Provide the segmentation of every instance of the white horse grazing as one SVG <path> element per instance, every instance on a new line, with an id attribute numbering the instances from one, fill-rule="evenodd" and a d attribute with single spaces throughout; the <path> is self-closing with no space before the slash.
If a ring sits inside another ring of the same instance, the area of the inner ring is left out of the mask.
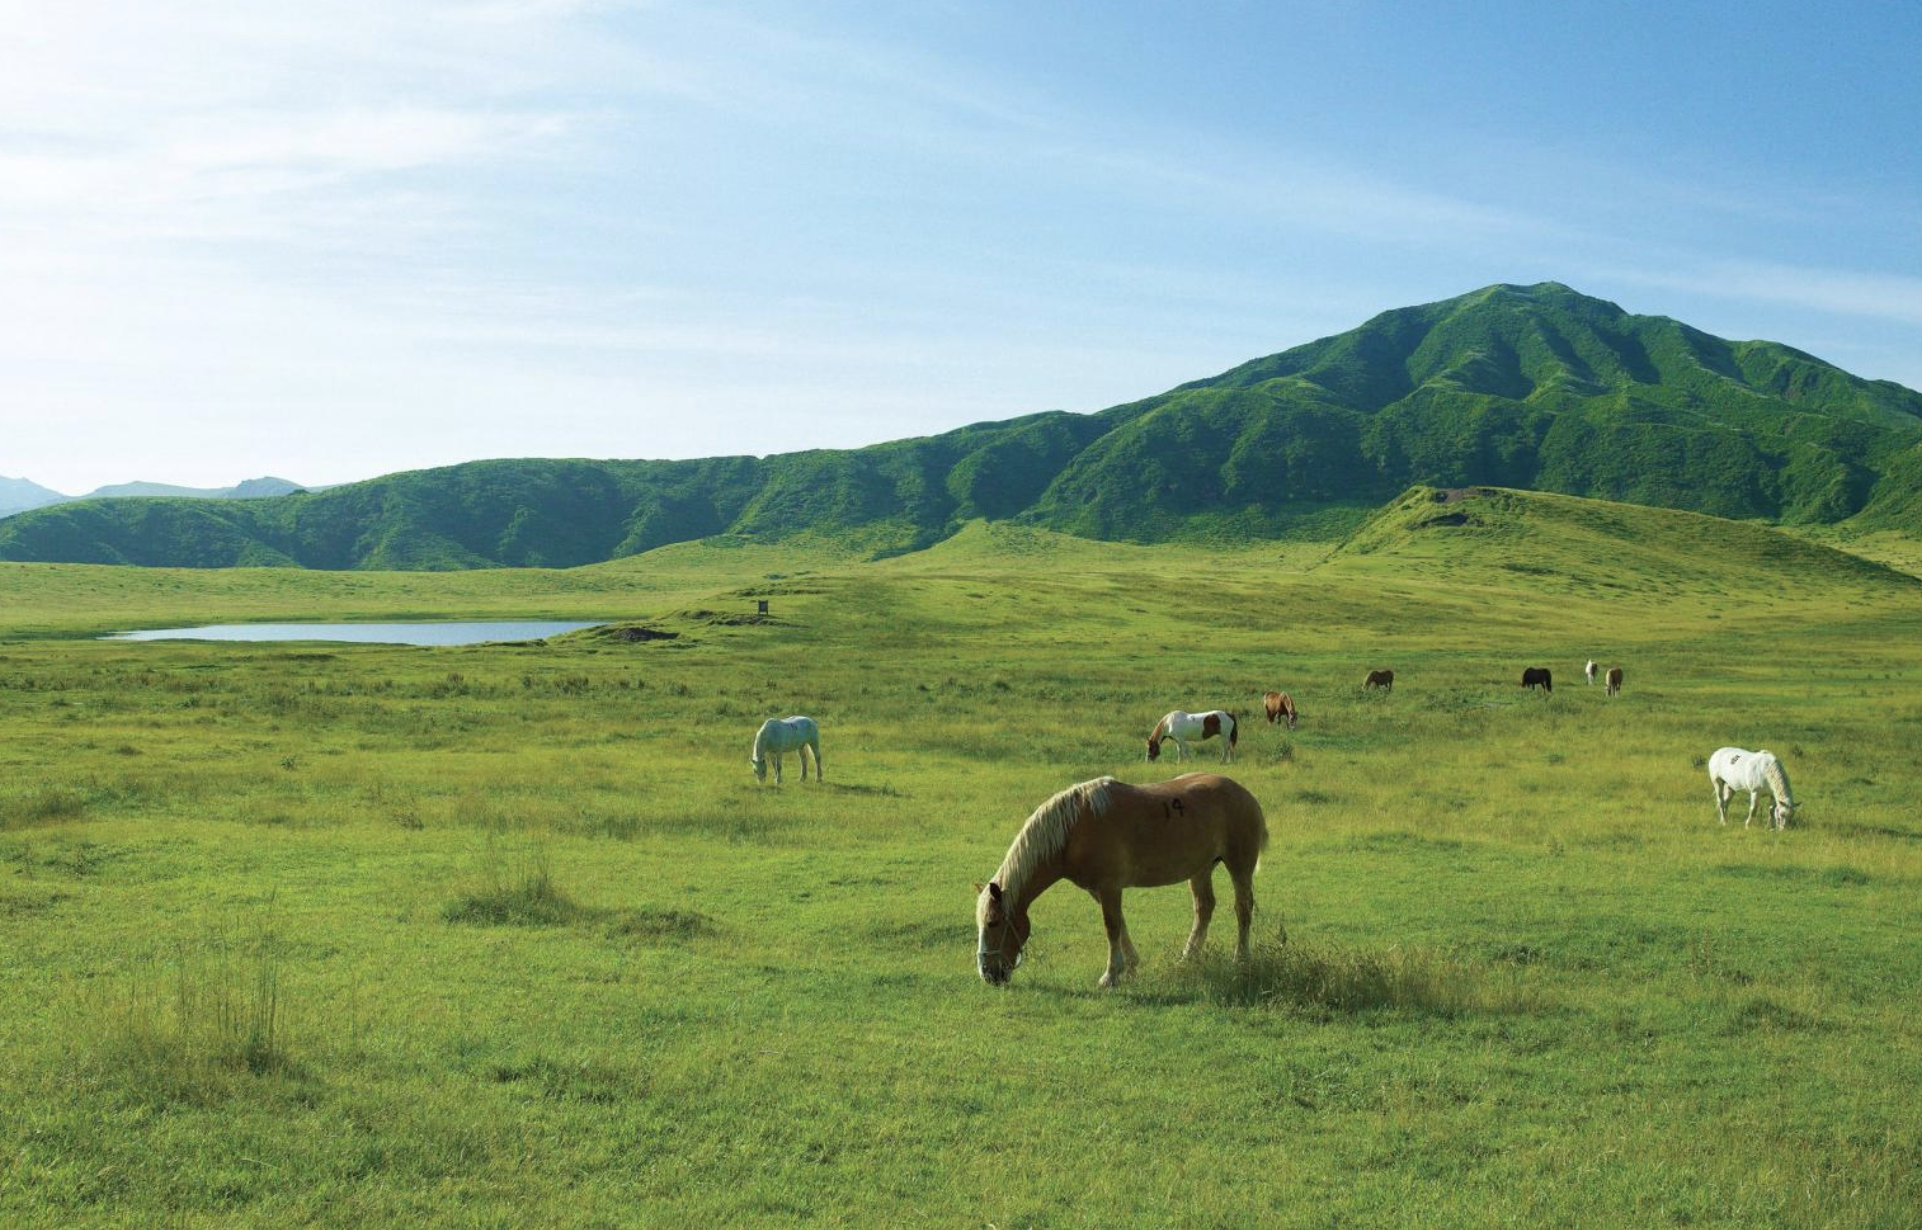
<path id="1" fill-rule="evenodd" d="M 1151 762 L 1158 760 L 1162 741 L 1171 740 L 1176 744 L 1178 761 L 1189 758 L 1186 744 L 1187 740 L 1203 740 L 1219 735 L 1223 736 L 1222 763 L 1230 762 L 1238 737 L 1237 722 L 1233 715 L 1223 709 L 1192 714 L 1185 711 L 1176 710 L 1165 715 L 1156 726 L 1147 740 L 1147 760 Z"/>
<path id="2" fill-rule="evenodd" d="M 1599 667 L 1596 661 L 1591 659 L 1587 661 L 1584 670 L 1587 685 L 1593 685 L 1596 681 Z"/>
<path id="3" fill-rule="evenodd" d="M 1722 747 L 1708 759 L 1708 773 L 1715 793 L 1720 823 L 1727 824 L 1726 803 L 1736 790 L 1747 790 L 1752 798 L 1744 827 L 1748 827 L 1754 816 L 1759 792 L 1765 789 L 1771 793 L 1773 801 L 1770 816 L 1776 829 L 1786 828 L 1792 816 L 1794 805 L 1786 775 L 1779 759 L 1767 750 L 1752 752 L 1733 747 Z"/>
<path id="4" fill-rule="evenodd" d="M 766 781 L 767 757 L 772 756 L 776 783 L 782 783 L 782 754 L 789 751 L 796 751 L 800 761 L 802 781 L 807 779 L 808 752 L 812 752 L 817 783 L 823 777 L 817 724 L 807 716 L 792 716 L 784 719 L 769 719 L 761 727 L 755 739 L 750 763 L 758 781 Z"/>

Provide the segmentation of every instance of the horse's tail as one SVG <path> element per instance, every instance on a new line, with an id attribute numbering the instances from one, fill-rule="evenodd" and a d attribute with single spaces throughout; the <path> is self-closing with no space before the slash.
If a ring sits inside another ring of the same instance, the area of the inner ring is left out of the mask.
<path id="1" fill-rule="evenodd" d="M 1228 741 L 1231 748 L 1237 746 L 1240 721 L 1239 716 L 1233 713 L 1228 713 L 1229 722 Z"/>

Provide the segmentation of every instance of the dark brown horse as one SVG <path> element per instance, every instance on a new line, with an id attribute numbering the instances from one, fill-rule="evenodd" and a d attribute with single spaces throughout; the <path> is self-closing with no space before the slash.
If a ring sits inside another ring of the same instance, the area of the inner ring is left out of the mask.
<path id="1" fill-rule="evenodd" d="M 1029 908 L 1036 897 L 1063 879 L 1092 894 L 1100 905 L 1110 945 L 1109 961 L 1099 985 L 1112 986 L 1140 961 L 1121 914 L 1123 889 L 1189 883 L 1194 901 L 1194 923 L 1184 951 L 1184 960 L 1202 949 L 1215 905 L 1212 877 L 1215 864 L 1225 864 L 1234 887 L 1238 959 L 1246 959 L 1253 906 L 1253 877 L 1269 835 L 1262 809 L 1250 792 L 1227 777 L 1195 772 L 1157 785 L 1133 786 L 1108 776 L 1069 787 L 1043 803 L 1020 830 L 991 882 L 977 887 L 978 969 L 983 980 L 996 985 L 1008 982 L 1030 935 Z"/>
<path id="2" fill-rule="evenodd" d="M 1286 727 L 1291 730 L 1295 728 L 1298 718 L 1297 710 L 1291 696 L 1286 692 L 1270 691 L 1264 694 L 1263 701 L 1267 719 L 1272 724 L 1285 719 Z"/>
<path id="3" fill-rule="evenodd" d="M 1549 668 L 1525 668 L 1522 677 L 1521 686 L 1526 689 L 1538 687 L 1548 693 L 1552 693 L 1552 676 Z"/>
<path id="4" fill-rule="evenodd" d="M 1621 689 L 1623 678 L 1623 670 L 1619 665 L 1608 668 L 1605 678 L 1606 682 L 1605 695 L 1610 696 L 1617 695 Z"/>
<path id="5" fill-rule="evenodd" d="M 1392 691 L 1394 680 L 1394 673 L 1392 669 L 1377 669 L 1369 671 L 1363 685 L 1364 691 L 1378 688 Z"/>

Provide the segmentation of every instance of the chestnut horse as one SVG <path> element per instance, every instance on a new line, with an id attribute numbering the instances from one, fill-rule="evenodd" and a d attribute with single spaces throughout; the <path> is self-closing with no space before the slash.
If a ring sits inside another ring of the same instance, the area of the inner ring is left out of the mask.
<path id="1" fill-rule="evenodd" d="M 1549 668 L 1525 668 L 1522 675 L 1521 686 L 1526 689 L 1539 687 L 1545 691 L 1552 694 L 1552 677 Z"/>
<path id="2" fill-rule="evenodd" d="M 1621 691 L 1623 678 L 1623 669 L 1619 666 L 1613 666 L 1606 671 L 1605 696 L 1615 696 Z"/>
<path id="3" fill-rule="evenodd" d="M 1369 671 L 1362 688 L 1366 690 L 1379 688 L 1391 691 L 1394 683 L 1394 673 L 1392 669 L 1377 669 Z"/>
<path id="4" fill-rule="evenodd" d="M 1264 694 L 1263 702 L 1268 722 L 1272 724 L 1285 719 L 1286 727 L 1291 730 L 1296 727 L 1298 716 L 1297 710 L 1291 696 L 1286 692 L 1269 691 Z"/>
<path id="5" fill-rule="evenodd" d="M 1229 778 L 1194 772 L 1163 783 L 1135 787 L 1108 776 L 1074 785 L 1056 794 L 1035 810 L 1018 833 L 990 883 L 977 887 L 978 973 L 988 984 L 1008 982 L 1030 935 L 1029 910 L 1034 900 L 1055 883 L 1064 879 L 1094 896 L 1101 908 L 1109 942 L 1109 961 L 1098 985 L 1110 988 L 1140 962 L 1122 915 L 1122 890 L 1189 882 L 1196 912 L 1182 959 L 1194 957 L 1203 947 L 1215 904 L 1212 876 L 1215 863 L 1225 863 L 1234 888 L 1238 960 L 1246 960 L 1254 901 L 1253 878 L 1269 836 L 1261 806 L 1250 792 Z"/>
<path id="6" fill-rule="evenodd" d="M 1224 764 L 1231 760 L 1238 740 L 1238 724 L 1233 715 L 1223 709 L 1192 714 L 1185 711 L 1175 710 L 1165 715 L 1156 726 L 1147 740 L 1147 760 L 1152 763 L 1158 759 L 1162 742 L 1166 740 L 1176 743 L 1178 761 L 1187 759 L 1189 754 L 1186 745 L 1187 740 L 1203 740 L 1220 735 L 1224 736 L 1221 759 Z"/>

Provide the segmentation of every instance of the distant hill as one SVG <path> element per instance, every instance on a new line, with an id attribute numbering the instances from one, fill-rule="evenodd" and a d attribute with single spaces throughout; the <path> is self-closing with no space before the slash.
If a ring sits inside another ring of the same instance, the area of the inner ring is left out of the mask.
<path id="1" fill-rule="evenodd" d="M 1638 316 L 1555 283 L 1492 286 L 1454 299 L 1386 312 L 1353 329 L 1094 415 L 1047 413 L 859 449 L 683 461 L 499 460 L 400 474 L 320 492 L 248 501 L 91 501 L 39 509 L 0 521 L 0 559 L 195 565 L 274 564 L 337 569 L 579 565 L 711 535 L 824 536 L 882 554 L 928 546 L 972 519 L 1009 520 L 1097 539 L 1146 542 L 1196 538 L 1341 537 L 1413 484 L 1531 489 L 1770 522 L 1922 530 L 1922 395 L 1893 383 L 1865 380 L 1783 344 L 1726 341 L 1662 316 Z"/>
<path id="2" fill-rule="evenodd" d="M 101 487 L 76 499 L 129 498 L 253 499 L 285 495 L 305 489 L 299 484 L 277 477 L 262 477 L 244 481 L 232 487 L 220 488 L 196 488 L 149 482 L 134 482 Z"/>
<path id="3" fill-rule="evenodd" d="M 0 477 L 0 517 L 68 499 L 62 494 L 23 478 L 12 478 Z"/>
<path id="4" fill-rule="evenodd" d="M 112 499 L 161 497 L 207 499 L 257 499 L 290 494 L 305 489 L 300 485 L 281 478 L 263 477 L 247 480 L 228 488 L 194 488 L 155 483 L 140 482 L 103 486 L 81 497 L 69 496 L 24 479 L 0 478 L 0 518 L 36 508 L 83 499 Z"/>

